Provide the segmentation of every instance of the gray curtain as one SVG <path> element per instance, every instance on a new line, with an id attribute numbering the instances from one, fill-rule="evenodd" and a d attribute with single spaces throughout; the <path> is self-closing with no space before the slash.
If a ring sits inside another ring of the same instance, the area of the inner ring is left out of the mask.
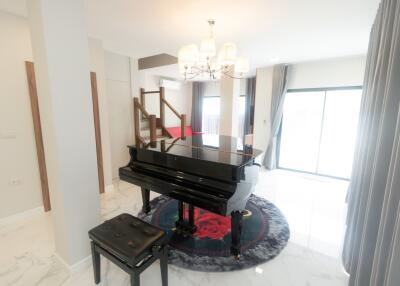
<path id="1" fill-rule="evenodd" d="M 200 82 L 193 82 L 192 95 L 192 110 L 191 121 L 192 131 L 195 132 L 202 132 L 202 113 L 203 107 L 204 87 L 204 83 Z"/>
<path id="2" fill-rule="evenodd" d="M 347 226 L 343 251 L 343 264 L 350 275 L 349 286 L 400 286 L 400 115 L 399 111 L 400 97 L 400 0 L 382 0 L 371 34 L 364 85 L 364 90 L 361 109 L 357 145 L 348 197 L 348 209 Z"/>
<path id="3" fill-rule="evenodd" d="M 253 134 L 254 118 L 255 96 L 256 84 L 256 79 L 255 77 L 253 78 L 248 78 L 246 81 L 246 101 L 245 112 L 244 127 L 243 142 L 246 134 Z"/>
<path id="4" fill-rule="evenodd" d="M 271 170 L 276 168 L 277 138 L 282 118 L 283 108 L 284 101 L 287 90 L 287 83 L 288 65 L 278 65 L 273 68 L 272 91 L 271 108 L 270 113 L 271 127 L 271 131 L 270 138 L 264 159 L 264 166 Z"/>

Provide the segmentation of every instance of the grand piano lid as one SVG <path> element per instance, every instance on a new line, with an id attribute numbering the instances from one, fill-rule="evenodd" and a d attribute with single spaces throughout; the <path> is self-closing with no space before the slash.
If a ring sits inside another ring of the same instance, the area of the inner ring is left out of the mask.
<path id="1" fill-rule="evenodd" d="M 245 145 L 243 148 L 238 138 L 229 136 L 217 135 L 196 134 L 192 136 L 184 138 L 174 138 L 158 141 L 151 144 L 144 145 L 137 151 L 150 151 L 164 153 L 176 156 L 211 162 L 212 162 L 234 166 L 241 166 L 246 164 L 263 153 L 261 151 Z"/>

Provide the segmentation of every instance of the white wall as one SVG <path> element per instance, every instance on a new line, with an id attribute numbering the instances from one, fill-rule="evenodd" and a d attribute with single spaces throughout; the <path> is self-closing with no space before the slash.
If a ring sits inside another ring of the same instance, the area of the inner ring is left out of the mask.
<path id="1" fill-rule="evenodd" d="M 32 119 L 24 61 L 32 61 L 32 52 L 29 28 L 26 19 L 0 12 L 0 218 L 41 206 L 42 206 L 41 189 L 36 152 Z"/>
<path id="2" fill-rule="evenodd" d="M 366 58 L 365 56 L 359 56 L 355 57 L 351 57 L 310 62 L 296 64 L 291 66 L 288 78 L 288 88 L 293 89 L 309 88 L 330 87 L 353 86 L 361 86 L 363 83 L 364 73 Z"/>
<path id="3" fill-rule="evenodd" d="M 111 148 L 111 142 L 109 126 L 109 122 L 108 101 L 106 93 L 106 85 L 105 66 L 104 51 L 102 41 L 97 39 L 89 38 L 90 66 L 91 71 L 96 73 L 99 104 L 100 122 L 103 164 L 104 180 L 106 188 L 110 189 L 112 185 L 112 180 L 113 176 L 112 171 Z"/>
<path id="4" fill-rule="evenodd" d="M 114 179 L 118 179 L 118 169 L 128 163 L 130 158 L 127 145 L 134 144 L 133 133 L 133 103 L 131 91 L 131 84 L 130 61 L 129 57 L 116 54 L 106 51 L 104 55 L 105 59 L 106 94 L 107 98 L 109 117 L 110 142 L 112 174 Z"/>
<path id="5" fill-rule="evenodd" d="M 288 88 L 292 89 L 313 88 L 330 87 L 355 86 L 359 86 L 363 85 L 364 72 L 366 59 L 365 56 L 351 57 L 325 60 L 302 63 L 291 65 L 288 76 Z M 254 147 L 258 149 L 265 150 L 270 136 L 270 113 L 271 103 L 272 73 L 273 67 L 257 68 L 256 93 L 255 115 L 254 136 Z"/>

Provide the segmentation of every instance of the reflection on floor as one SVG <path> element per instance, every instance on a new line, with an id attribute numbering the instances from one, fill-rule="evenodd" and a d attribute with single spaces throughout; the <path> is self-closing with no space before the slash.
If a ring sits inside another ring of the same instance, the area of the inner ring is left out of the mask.
<path id="1" fill-rule="evenodd" d="M 263 172 L 257 188 L 257 194 L 266 198 L 275 203 L 284 213 L 288 219 L 291 229 L 291 241 L 279 256 L 271 261 L 257 267 L 242 271 L 223 273 L 205 273 L 188 271 L 171 266 L 169 270 L 169 285 L 214 285 L 223 286 L 227 285 L 300 286 L 347 286 L 347 278 L 342 270 L 340 262 L 340 252 L 345 212 L 344 198 L 348 182 L 277 170 L 272 172 Z M 94 285 L 91 266 L 86 266 L 71 275 L 55 256 L 50 214 L 37 214 L 13 222 L 0 224 L 0 285 L 18 285 L 23 286 Z M 141 208 L 141 196 L 136 187 L 125 183 L 115 184 L 115 191 L 104 194 L 101 199 L 103 219 L 110 218 L 122 212 L 136 213 Z M 102 260 L 102 285 L 129 285 L 129 277 L 111 264 Z M 161 285 L 159 266 L 157 262 L 141 275 L 142 285 Z"/>

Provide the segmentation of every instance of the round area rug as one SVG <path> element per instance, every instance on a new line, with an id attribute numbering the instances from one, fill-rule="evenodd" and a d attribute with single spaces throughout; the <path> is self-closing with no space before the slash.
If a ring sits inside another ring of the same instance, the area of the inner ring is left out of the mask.
<path id="1" fill-rule="evenodd" d="M 252 195 L 248 201 L 242 223 L 242 255 L 238 261 L 230 254 L 231 234 L 231 221 L 230 217 L 221 216 L 199 208 L 195 208 L 195 223 L 197 227 L 196 233 L 186 238 L 174 232 L 175 222 L 178 218 L 178 201 L 164 196 L 157 197 L 150 202 L 151 210 L 147 215 L 140 211 L 138 216 L 144 220 L 158 226 L 166 231 L 170 239 L 170 247 L 169 263 L 186 269 L 209 272 L 218 272 L 238 270 L 252 267 L 265 262 L 277 256 L 287 244 L 290 234 L 288 223 L 281 211 L 273 204 L 262 198 Z"/>

